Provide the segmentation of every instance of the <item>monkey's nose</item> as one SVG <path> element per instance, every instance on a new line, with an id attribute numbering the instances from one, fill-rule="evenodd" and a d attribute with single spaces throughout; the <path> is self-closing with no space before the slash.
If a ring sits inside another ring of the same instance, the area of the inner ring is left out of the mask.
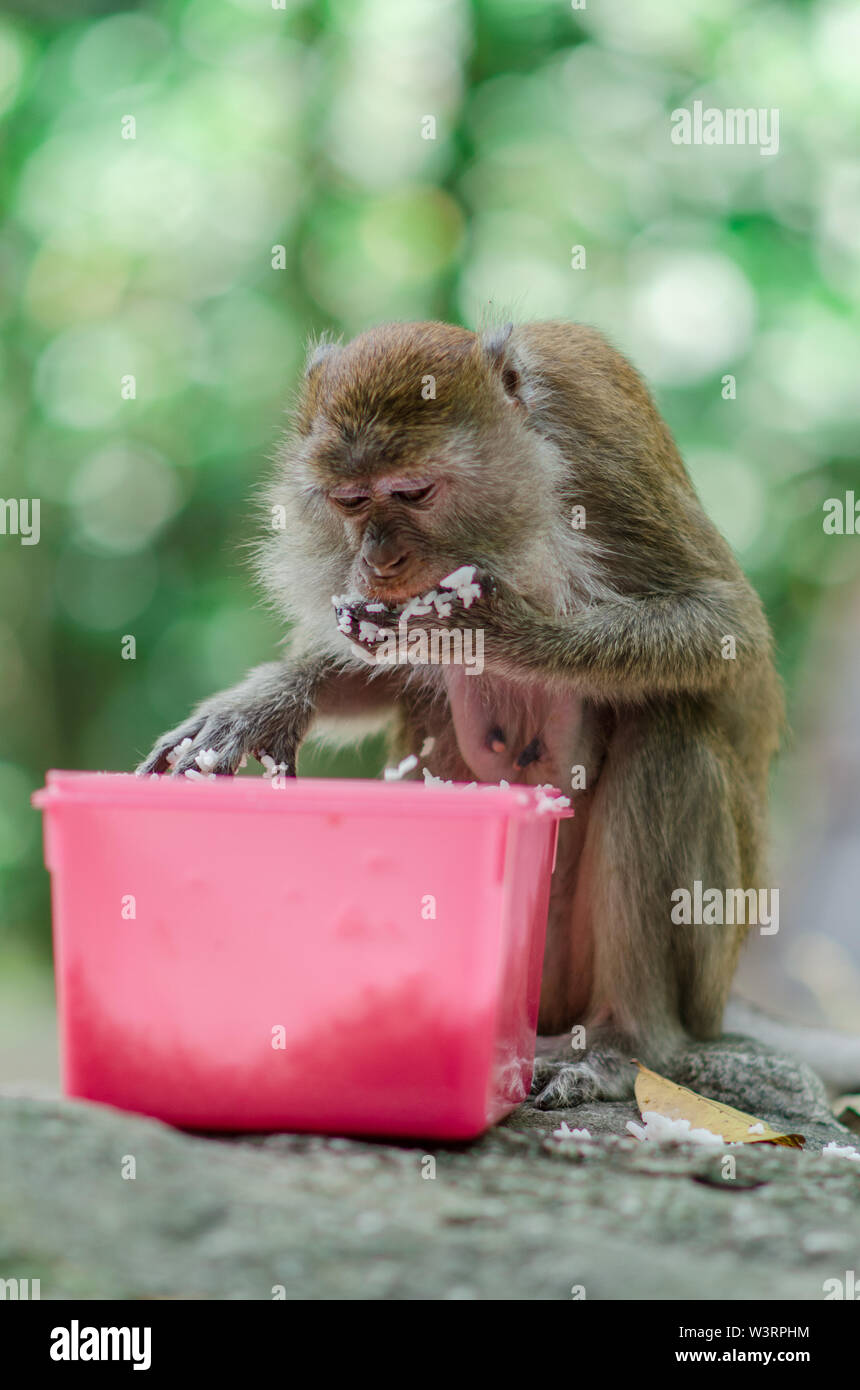
<path id="1" fill-rule="evenodd" d="M 370 567 L 377 578 L 389 578 L 400 572 L 404 567 L 408 558 L 408 554 L 404 552 L 391 558 L 379 559 L 370 561 Z"/>

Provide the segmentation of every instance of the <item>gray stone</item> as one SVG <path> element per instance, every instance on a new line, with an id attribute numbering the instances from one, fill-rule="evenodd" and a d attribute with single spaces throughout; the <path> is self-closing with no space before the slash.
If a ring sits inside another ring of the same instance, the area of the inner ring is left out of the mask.
<path id="1" fill-rule="evenodd" d="M 688 1084 L 744 1109 L 744 1097 L 725 1082 L 731 1060 L 767 1076 L 771 1105 L 761 1119 L 808 1136 L 806 1152 L 758 1144 L 730 1150 L 737 1174 L 727 1178 L 724 1153 L 687 1144 L 645 1145 L 626 1134 L 627 1121 L 640 1118 L 633 1103 L 592 1104 L 568 1112 L 541 1112 L 526 1104 L 483 1139 L 468 1145 L 382 1143 L 282 1134 L 233 1138 L 196 1136 L 105 1107 L 32 1094 L 0 1093 L 0 1278 L 40 1278 L 42 1297 L 271 1299 L 278 1285 L 289 1299 L 569 1299 L 574 1286 L 584 1286 L 588 1299 L 822 1299 L 824 1281 L 860 1268 L 860 1163 L 817 1153 L 824 1143 L 856 1144 L 856 1138 L 832 1119 L 812 1074 L 741 1038 L 704 1047 Z M 552 1138 L 562 1120 L 595 1136 L 591 1141 Z M 137 1163 L 134 1180 L 121 1176 L 128 1155 Z"/>

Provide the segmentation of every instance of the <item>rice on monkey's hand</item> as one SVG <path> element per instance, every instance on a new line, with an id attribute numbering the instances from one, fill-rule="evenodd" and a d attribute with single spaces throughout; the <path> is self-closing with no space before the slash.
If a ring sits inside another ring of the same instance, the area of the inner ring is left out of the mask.
<path id="1" fill-rule="evenodd" d="M 439 581 L 436 587 L 399 604 L 390 604 L 356 595 L 332 596 L 332 603 L 336 612 L 338 630 L 359 648 L 372 655 L 386 637 L 399 637 L 417 630 L 428 631 L 435 629 L 485 630 L 492 625 L 498 611 L 499 587 L 488 574 L 471 565 L 460 567 Z"/>

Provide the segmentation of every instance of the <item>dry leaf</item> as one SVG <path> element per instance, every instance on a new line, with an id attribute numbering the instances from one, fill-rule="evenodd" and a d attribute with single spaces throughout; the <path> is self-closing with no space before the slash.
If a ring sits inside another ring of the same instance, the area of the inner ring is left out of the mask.
<path id="1" fill-rule="evenodd" d="M 771 1143 L 801 1149 L 805 1143 L 804 1136 L 795 1134 L 781 1134 L 753 1116 L 716 1101 L 708 1099 L 648 1069 L 636 1061 L 639 1071 L 635 1084 L 635 1095 L 640 1112 L 654 1111 L 670 1119 L 687 1119 L 692 1128 L 705 1129 L 731 1143 Z"/>

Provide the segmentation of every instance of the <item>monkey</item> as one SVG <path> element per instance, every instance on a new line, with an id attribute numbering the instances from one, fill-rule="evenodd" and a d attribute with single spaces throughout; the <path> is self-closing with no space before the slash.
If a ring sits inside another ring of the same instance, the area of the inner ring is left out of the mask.
<path id="1" fill-rule="evenodd" d="M 202 702 L 189 719 L 163 736 L 137 770 L 142 774 L 169 772 L 168 754 L 186 737 L 193 742 L 173 763 L 174 775 L 192 768 L 201 749 L 216 750 L 215 774 L 233 774 L 244 756 L 264 753 L 293 776 L 299 748 L 312 730 L 333 719 L 348 730 L 387 723 L 392 758 L 431 749 L 414 771 L 452 780 L 555 786 L 570 796 L 575 816 L 562 822 L 551 890 L 539 1008 L 534 1103 L 545 1110 L 632 1095 L 632 1058 L 665 1070 L 692 1040 L 717 1039 L 746 925 L 674 924 L 671 895 L 679 888 L 757 889 L 764 885 L 769 770 L 785 725 L 783 697 L 765 611 L 728 545 L 704 511 L 667 425 L 638 372 L 596 329 L 559 320 L 472 330 L 440 323 L 392 323 L 370 329 L 346 344 L 323 339 L 312 348 L 266 502 L 286 522 L 259 545 L 254 566 L 269 600 L 290 627 L 285 657 L 254 669 L 239 685 Z M 442 662 L 379 662 L 379 635 L 399 629 L 411 635 L 434 629 L 483 637 L 483 670 Z M 465 566 L 471 582 L 463 592 L 438 586 Z M 570 1032 L 582 1026 L 586 1046 L 574 1052 Z"/>

